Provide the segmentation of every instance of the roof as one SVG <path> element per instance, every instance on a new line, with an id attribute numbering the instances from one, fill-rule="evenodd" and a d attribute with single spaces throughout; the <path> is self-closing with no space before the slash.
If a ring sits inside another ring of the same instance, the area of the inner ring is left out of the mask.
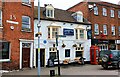
<path id="1" fill-rule="evenodd" d="M 111 3 L 99 0 L 84 0 L 78 3 L 79 4 L 74 5 L 71 7 L 66 10 L 68 10 L 72 8 L 81 4 L 85 2 L 88 3 L 96 3 L 105 5 L 110 6 L 112 6 L 118 8 L 120 7 L 120 5 L 118 4 Z"/>
<path id="2" fill-rule="evenodd" d="M 91 23 L 87 21 L 88 20 L 84 18 L 83 21 L 84 22 L 76 22 L 78 21 L 71 16 L 74 12 L 72 12 L 60 9 L 55 8 L 54 11 L 55 15 L 54 18 L 49 18 L 45 16 L 45 7 L 41 7 L 40 10 L 40 19 L 43 20 L 55 21 L 64 22 L 74 23 L 78 24 L 82 24 L 91 25 Z M 37 19 L 38 17 L 38 8 L 39 7 L 35 6 L 34 11 L 34 18 Z"/>

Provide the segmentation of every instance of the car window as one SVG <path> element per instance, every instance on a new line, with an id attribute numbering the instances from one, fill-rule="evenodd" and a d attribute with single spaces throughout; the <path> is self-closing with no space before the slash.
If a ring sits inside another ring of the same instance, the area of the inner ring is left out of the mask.
<path id="1" fill-rule="evenodd" d="M 107 51 L 100 51 L 100 55 L 101 57 L 107 54 L 107 55 L 111 52 Z"/>

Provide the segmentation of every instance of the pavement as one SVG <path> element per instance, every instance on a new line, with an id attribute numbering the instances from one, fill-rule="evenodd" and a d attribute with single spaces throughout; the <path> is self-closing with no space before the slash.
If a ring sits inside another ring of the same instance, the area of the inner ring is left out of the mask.
<path id="1" fill-rule="evenodd" d="M 113 68 L 111 68 L 107 70 L 103 69 L 100 65 L 94 65 L 87 64 L 83 65 L 73 65 L 61 66 L 61 73 L 59 73 L 63 76 L 80 76 L 80 75 L 84 76 L 88 76 L 92 75 L 90 76 L 94 75 L 94 76 L 95 77 L 95 74 L 97 76 L 103 76 L 101 77 L 106 76 L 104 77 L 108 76 L 108 77 L 112 76 L 116 77 L 115 76 L 117 77 L 119 75 L 119 71 L 117 69 Z M 34 69 L 26 69 L 14 71 L 8 72 L 3 73 L 3 77 L 5 75 L 15 75 L 13 76 L 18 75 L 27 75 L 32 76 L 33 75 L 37 75 L 37 68 L 32 68 Z M 46 67 L 41 67 L 40 71 L 40 75 L 45 75 L 49 76 L 50 74 L 50 70 L 55 70 L 55 74 L 58 75 L 58 68 L 56 67 L 48 67 L 50 68 Z"/>

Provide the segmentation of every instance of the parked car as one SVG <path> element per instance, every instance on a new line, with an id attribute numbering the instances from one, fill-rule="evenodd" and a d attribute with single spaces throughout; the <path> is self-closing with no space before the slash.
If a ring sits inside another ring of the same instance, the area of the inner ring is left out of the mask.
<path id="1" fill-rule="evenodd" d="M 105 69 L 107 69 L 109 65 L 110 66 L 114 66 L 118 68 L 120 68 L 120 50 L 103 50 L 105 51 L 100 51 L 98 60 L 98 64 L 99 64 Z"/>

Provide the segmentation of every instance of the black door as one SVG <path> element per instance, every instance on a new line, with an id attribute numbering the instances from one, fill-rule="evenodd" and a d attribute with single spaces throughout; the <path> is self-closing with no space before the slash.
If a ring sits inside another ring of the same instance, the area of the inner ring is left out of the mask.
<path id="1" fill-rule="evenodd" d="M 39 66 L 44 67 L 45 65 L 45 49 L 40 49 L 40 61 L 41 65 Z M 36 49 L 36 68 L 38 65 L 38 49 Z"/>

